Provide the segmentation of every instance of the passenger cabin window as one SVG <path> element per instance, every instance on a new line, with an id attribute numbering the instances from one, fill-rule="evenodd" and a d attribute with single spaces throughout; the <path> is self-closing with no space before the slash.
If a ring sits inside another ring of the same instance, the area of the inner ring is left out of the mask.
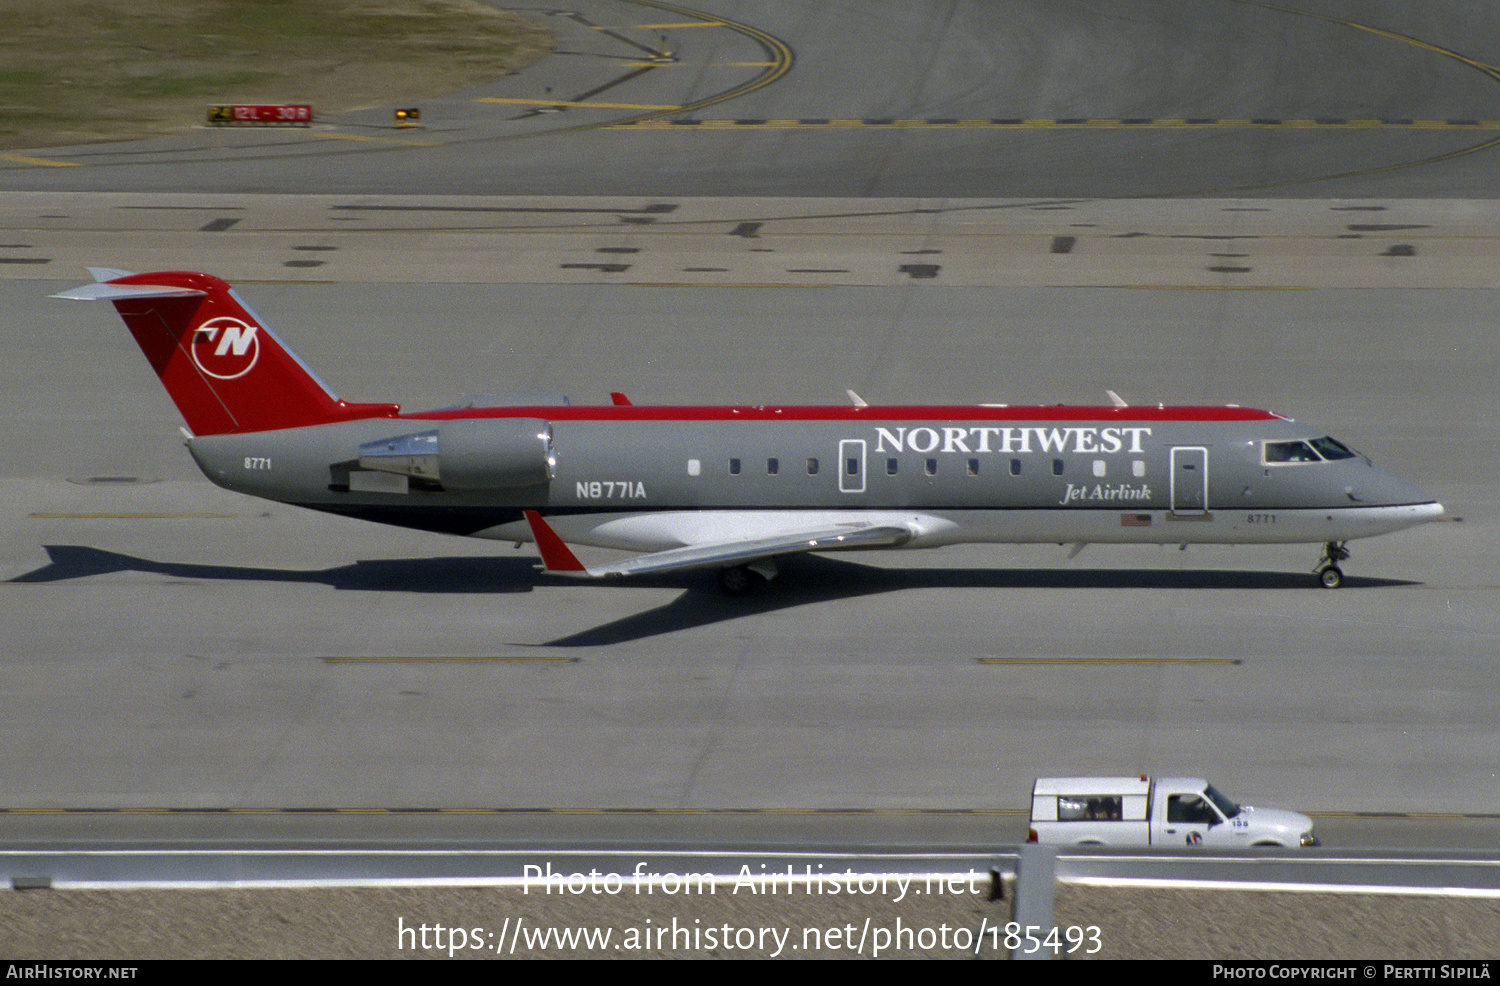
<path id="1" fill-rule="evenodd" d="M 976 458 L 971 458 L 967 460 L 967 474 L 971 476 L 976 476 L 980 474 L 980 460 Z"/>
<path id="2" fill-rule="evenodd" d="M 887 475 L 894 476 L 898 474 L 899 460 L 895 458 L 888 458 L 886 466 Z"/>
<path id="3" fill-rule="evenodd" d="M 741 460 L 738 458 L 730 458 L 728 462 L 728 471 L 730 475 L 739 475 L 741 471 Z"/>
<path id="4" fill-rule="evenodd" d="M 819 462 L 817 458 L 807 458 L 807 475 L 816 475 L 819 470 Z"/>
<path id="5" fill-rule="evenodd" d="M 1052 461 L 1052 474 L 1055 476 L 1059 476 L 1063 475 L 1065 465 L 1064 460 L 1055 458 Z"/>
<path id="6" fill-rule="evenodd" d="M 929 458 L 925 460 L 925 474 L 928 476 L 937 476 L 938 460 L 934 458 Z"/>
<path id="7" fill-rule="evenodd" d="M 768 458 L 767 463 L 767 475 L 776 475 L 779 471 L 779 460 L 776 458 Z"/>
<path id="8" fill-rule="evenodd" d="M 1059 796 L 1057 800 L 1057 817 L 1059 821 L 1122 821 L 1122 796 L 1116 795 L 1093 796 Z"/>
<path id="9" fill-rule="evenodd" d="M 1010 460 L 1009 471 L 1012 476 L 1017 476 L 1021 475 L 1022 467 L 1021 459 L 1013 458 Z"/>

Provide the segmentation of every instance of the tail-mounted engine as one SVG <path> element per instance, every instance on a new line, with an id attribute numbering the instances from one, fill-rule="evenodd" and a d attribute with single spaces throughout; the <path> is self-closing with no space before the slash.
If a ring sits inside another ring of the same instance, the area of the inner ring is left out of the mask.
<path id="1" fill-rule="evenodd" d="M 358 469 L 409 477 L 412 486 L 458 492 L 509 489 L 546 484 L 556 472 L 551 422 L 534 418 L 479 418 L 445 421 L 433 429 L 362 444 L 359 451 Z"/>

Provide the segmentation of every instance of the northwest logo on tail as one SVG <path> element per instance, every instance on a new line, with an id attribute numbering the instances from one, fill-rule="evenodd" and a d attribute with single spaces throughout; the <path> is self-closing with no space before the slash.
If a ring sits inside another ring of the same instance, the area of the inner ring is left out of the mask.
<path id="1" fill-rule="evenodd" d="M 194 330 L 190 347 L 192 358 L 202 372 L 219 380 L 232 380 L 243 376 L 255 366 L 260 352 L 257 326 L 231 316 L 221 316 L 207 320 Z"/>

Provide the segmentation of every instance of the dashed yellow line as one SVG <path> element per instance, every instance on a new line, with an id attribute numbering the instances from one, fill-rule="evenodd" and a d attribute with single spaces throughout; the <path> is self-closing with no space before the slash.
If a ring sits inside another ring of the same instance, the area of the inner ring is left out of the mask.
<path id="1" fill-rule="evenodd" d="M 732 68 L 758 68 L 773 67 L 778 64 L 774 62 L 713 62 L 700 64 L 687 62 L 649 60 L 624 63 L 626 67 L 637 68 L 665 68 L 677 67 L 698 69 L 705 68 L 725 67 Z"/>
<path id="2" fill-rule="evenodd" d="M 703 28 L 715 28 L 727 26 L 721 21 L 695 21 L 693 22 L 661 23 L 657 24 L 636 24 L 623 27 L 600 26 L 596 25 L 591 28 L 597 31 L 642 30 L 669 30 Z"/>
<path id="3" fill-rule="evenodd" d="M 360 142 L 386 143 L 410 146 L 438 146 L 441 142 L 363 135 L 314 132 L 312 136 L 324 139 L 342 140 Z"/>
<path id="4" fill-rule="evenodd" d="M 565 656 L 540 656 L 449 655 L 445 656 L 325 656 L 319 659 L 328 664 L 375 664 L 396 663 L 419 664 L 457 663 L 485 664 L 560 663 L 579 663 L 582 658 Z"/>
<path id="5" fill-rule="evenodd" d="M 661 111 L 672 111 L 681 108 L 675 105 L 659 105 L 615 103 L 509 98 L 483 97 L 474 102 L 534 106 L 571 107 L 594 109 L 611 109 Z"/>
<path id="6" fill-rule="evenodd" d="M 1122 284 L 1112 285 L 1112 289 L 1125 290 L 1170 291 L 1310 291 L 1321 289 L 1311 286 L 1287 285 L 1282 284 L 1270 285 L 1196 284 L 1148 284 L 1136 285 Z"/>
<path id="7" fill-rule="evenodd" d="M 1242 663 L 1240 659 L 1228 658 L 1167 658 L 1145 657 L 1092 658 L 1035 657 L 1031 658 L 1019 657 L 1011 658 L 989 657 L 976 659 L 976 663 L 987 665 L 1061 665 L 1078 666 L 1101 665 L 1238 665 Z"/>
<path id="8" fill-rule="evenodd" d="M 1130 130 L 1175 129 L 1207 130 L 1226 129 L 1384 130 L 1401 129 L 1464 131 L 1500 130 L 1500 120 L 1479 120 L 1279 119 L 1229 118 L 1203 119 L 1164 118 L 1148 119 L 1073 118 L 957 119 L 699 119 L 693 118 L 626 121 L 608 126 L 621 129 L 849 129 L 1113 129 Z"/>
<path id="9" fill-rule="evenodd" d="M 81 163 L 75 162 L 61 161 L 30 157 L 22 155 L 10 154 L 0 154 L 0 160 L 8 161 L 14 163 L 46 167 L 81 167 Z"/>

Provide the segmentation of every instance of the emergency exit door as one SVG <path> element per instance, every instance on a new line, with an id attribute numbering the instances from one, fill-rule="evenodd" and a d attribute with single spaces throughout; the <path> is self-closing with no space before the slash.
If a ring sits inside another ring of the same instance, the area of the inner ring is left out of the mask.
<path id="1" fill-rule="evenodd" d="M 865 475 L 866 441 L 862 439 L 851 439 L 839 441 L 839 490 L 844 493 L 863 493 L 866 487 Z"/>
<path id="2" fill-rule="evenodd" d="M 1199 515 L 1206 514 L 1208 510 L 1208 467 L 1206 447 L 1173 447 L 1171 451 L 1171 510 L 1176 514 Z"/>

